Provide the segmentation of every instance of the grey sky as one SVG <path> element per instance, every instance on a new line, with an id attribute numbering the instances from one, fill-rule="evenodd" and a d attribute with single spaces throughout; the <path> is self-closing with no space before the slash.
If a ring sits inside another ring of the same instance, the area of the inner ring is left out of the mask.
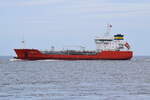
<path id="1" fill-rule="evenodd" d="M 23 33 L 27 43 L 26 44 L 28 48 L 49 49 L 53 44 L 56 48 L 60 48 L 66 45 L 82 45 L 87 47 L 87 49 L 95 49 L 95 45 L 93 39 L 97 36 L 103 34 L 105 31 L 105 27 L 107 23 L 111 23 L 113 25 L 112 34 L 119 33 L 124 33 L 127 40 L 131 45 L 136 55 L 150 55 L 150 47 L 148 46 L 150 34 L 149 25 L 150 27 L 150 4 L 149 0 L 144 0 L 140 1 L 134 0 L 123 0 L 125 1 L 117 0 L 73 0 L 75 1 L 67 0 L 4 0 L 0 0 L 0 28 L 1 26 L 0 32 L 1 36 L 0 41 L 0 55 L 15 55 L 13 49 L 14 48 L 22 48 L 21 42 Z"/>

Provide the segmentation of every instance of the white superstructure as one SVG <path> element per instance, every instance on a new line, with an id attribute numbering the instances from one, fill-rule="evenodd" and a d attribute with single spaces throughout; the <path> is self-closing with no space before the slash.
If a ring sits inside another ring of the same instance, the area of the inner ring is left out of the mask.
<path id="1" fill-rule="evenodd" d="M 98 52 L 103 51 L 114 51 L 127 50 L 128 49 L 129 51 L 130 47 L 128 43 L 124 41 L 124 35 L 119 34 L 112 36 L 110 35 L 110 31 L 112 27 L 112 25 L 107 25 L 107 32 L 101 37 L 96 37 L 95 39 L 96 47 Z"/>

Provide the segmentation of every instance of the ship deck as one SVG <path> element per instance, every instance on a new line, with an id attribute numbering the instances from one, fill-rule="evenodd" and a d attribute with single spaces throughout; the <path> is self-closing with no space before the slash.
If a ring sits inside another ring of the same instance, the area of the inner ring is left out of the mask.
<path id="1" fill-rule="evenodd" d="M 60 55 L 96 55 L 98 53 L 95 51 L 82 51 L 70 50 L 66 50 L 64 51 L 40 51 L 44 54 L 54 55 L 58 54 L 57 55 L 59 54 Z"/>

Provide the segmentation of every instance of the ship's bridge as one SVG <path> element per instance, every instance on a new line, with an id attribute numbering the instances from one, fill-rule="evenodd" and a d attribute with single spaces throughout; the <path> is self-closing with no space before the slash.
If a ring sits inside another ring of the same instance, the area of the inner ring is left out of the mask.
<path id="1" fill-rule="evenodd" d="M 106 33 L 104 33 L 102 37 L 96 37 L 94 40 L 96 44 L 97 50 L 98 51 L 110 51 L 108 50 L 113 51 L 118 51 L 126 49 L 125 48 L 125 44 L 128 49 L 131 47 L 126 43 L 124 41 L 124 35 L 120 34 L 112 35 L 114 36 L 110 35 L 110 30 L 111 32 L 112 25 L 108 24 L 107 26 L 107 30 Z"/>
<path id="2" fill-rule="evenodd" d="M 96 37 L 95 40 L 96 45 L 97 49 L 97 51 L 106 50 L 113 50 L 114 48 L 113 49 L 112 45 L 114 38 L 109 36 L 110 37 L 107 36 L 105 37 Z"/>
<path id="3" fill-rule="evenodd" d="M 96 37 L 95 41 L 96 43 L 103 42 L 113 41 L 114 40 L 113 37 Z"/>

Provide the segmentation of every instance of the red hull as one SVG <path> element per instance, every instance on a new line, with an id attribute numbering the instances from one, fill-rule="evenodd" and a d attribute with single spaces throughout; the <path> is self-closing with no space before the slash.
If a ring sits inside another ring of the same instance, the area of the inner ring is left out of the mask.
<path id="1" fill-rule="evenodd" d="M 68 60 L 126 60 L 131 59 L 133 55 L 132 51 L 103 51 L 94 55 L 65 55 L 55 54 L 57 55 L 45 54 L 41 53 L 39 50 L 35 49 L 15 49 L 15 51 L 17 55 L 17 59 L 30 60 L 37 60 L 52 59 Z"/>

